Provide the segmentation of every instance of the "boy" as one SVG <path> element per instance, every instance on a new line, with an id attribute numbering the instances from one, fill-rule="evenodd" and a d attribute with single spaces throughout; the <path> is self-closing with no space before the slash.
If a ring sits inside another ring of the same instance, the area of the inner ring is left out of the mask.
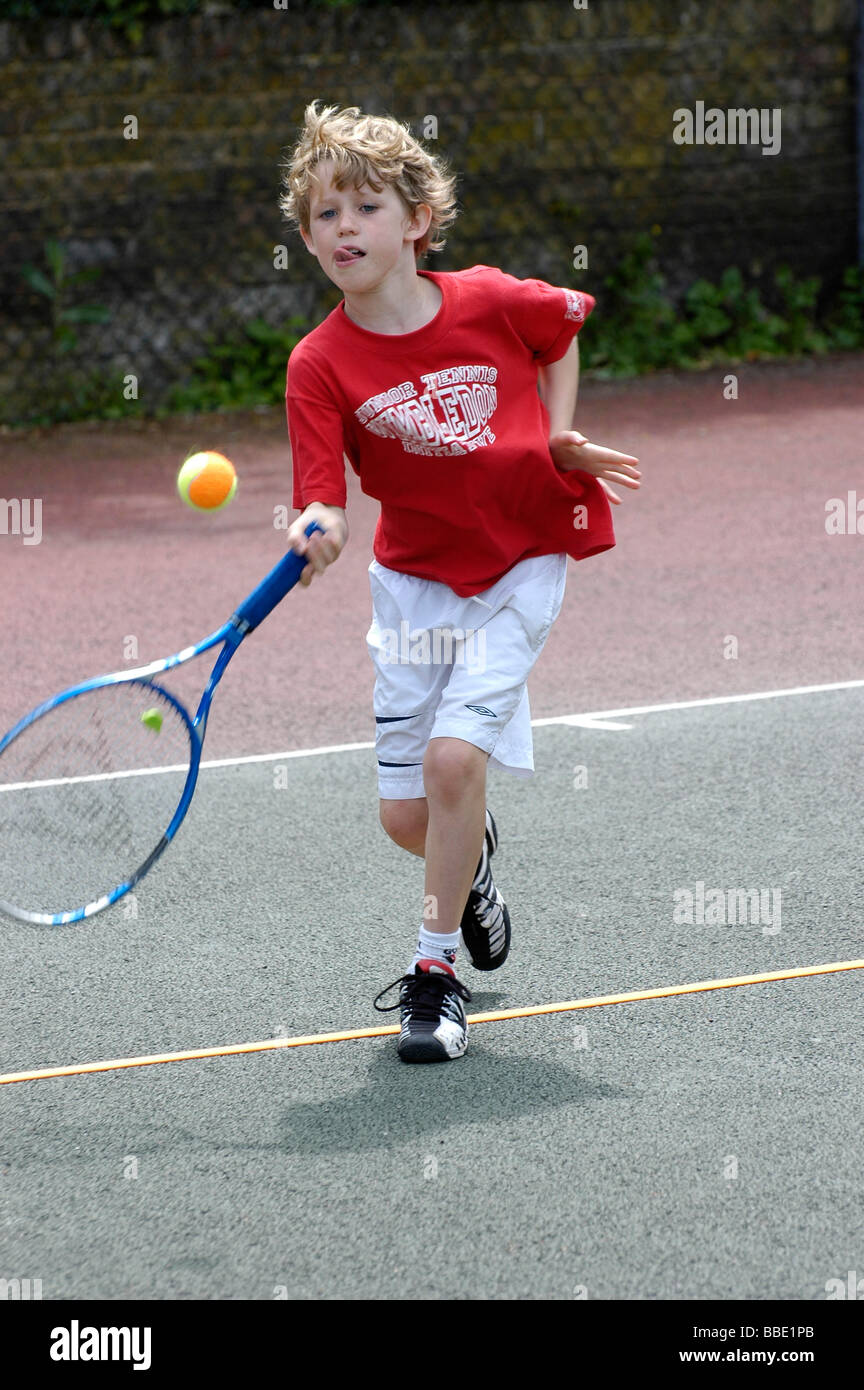
<path id="1" fill-rule="evenodd" d="M 348 538 L 344 456 L 359 475 L 364 492 L 382 501 L 369 570 L 374 612 L 366 642 L 376 668 L 375 707 L 381 824 L 396 844 L 425 859 L 425 915 L 408 973 L 379 994 L 374 1005 L 398 983 L 402 1025 L 397 1053 L 406 1062 L 444 1061 L 464 1055 L 468 1034 L 463 1003 L 472 997 L 455 972 L 460 940 L 477 970 L 497 970 L 510 952 L 511 919 L 489 869 L 498 831 L 485 803 L 488 760 L 520 777 L 534 773 L 526 680 L 562 604 L 568 554 L 578 559 L 614 546 L 609 500 L 620 502 L 606 480 L 639 487 L 638 459 L 591 444 L 571 428 L 578 384 L 577 332 L 595 303 L 590 296 L 481 266 L 449 273 L 417 270 L 417 257 L 444 245 L 439 232 L 455 218 L 454 177 L 394 119 L 364 116 L 355 108 L 307 106 L 304 128 L 286 170 L 281 208 L 345 299 L 290 354 L 286 400 L 294 466 L 294 505 L 302 511 L 288 531 L 288 545 L 309 560 L 300 582 L 306 585 L 338 557 Z M 325 529 L 306 539 L 304 529 L 312 519 Z"/>

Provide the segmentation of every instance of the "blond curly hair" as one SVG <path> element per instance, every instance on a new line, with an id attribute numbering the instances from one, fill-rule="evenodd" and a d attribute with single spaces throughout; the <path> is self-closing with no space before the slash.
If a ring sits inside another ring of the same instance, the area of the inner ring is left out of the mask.
<path id="1" fill-rule="evenodd" d="M 378 191 L 385 185 L 395 188 L 412 215 L 419 204 L 429 204 L 433 213 L 428 230 L 415 242 L 415 256 L 442 249 L 446 241 L 440 234 L 457 216 L 455 190 L 456 180 L 443 160 L 424 149 L 406 126 L 387 116 L 363 115 L 358 107 L 319 107 L 318 100 L 306 106 L 303 129 L 284 169 L 279 207 L 287 220 L 308 233 L 310 229 L 310 188 L 316 167 L 324 159 L 334 160 L 334 182 L 338 189 L 367 185 Z"/>

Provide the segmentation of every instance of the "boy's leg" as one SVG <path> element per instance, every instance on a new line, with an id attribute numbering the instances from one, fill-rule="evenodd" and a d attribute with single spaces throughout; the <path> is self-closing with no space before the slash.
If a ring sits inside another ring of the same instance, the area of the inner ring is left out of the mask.
<path id="1" fill-rule="evenodd" d="M 428 823 L 425 846 L 425 893 L 429 910 L 425 915 L 425 925 L 430 932 L 451 934 L 459 931 L 462 916 L 476 873 L 486 831 L 486 771 L 489 755 L 483 750 L 459 738 L 435 737 L 430 740 L 424 759 L 423 768 L 428 806 Z"/>
<path id="2" fill-rule="evenodd" d="M 398 801 L 384 797 L 379 804 L 382 825 L 393 842 L 426 862 L 425 894 L 432 911 L 424 913 L 426 931 L 457 932 L 474 879 L 486 832 L 486 770 L 490 754 L 460 738 L 431 738 L 424 757 L 424 779 L 427 795 Z"/>
<path id="3" fill-rule="evenodd" d="M 430 740 L 421 763 L 426 797 L 381 802 L 381 821 L 388 833 L 411 852 L 426 857 L 426 898 L 415 958 L 400 984 L 399 1006 L 401 1015 L 399 1055 L 405 1062 L 436 1062 L 463 1056 L 467 1046 L 467 1022 L 463 1005 L 472 997 L 456 975 L 455 964 L 462 915 L 477 871 L 476 867 L 486 835 L 486 769 L 488 753 L 460 738 L 438 737 Z M 375 1001 L 376 1008 L 386 1010 L 379 1002 L 386 990 Z"/>
<path id="4" fill-rule="evenodd" d="M 493 970 L 507 958 L 510 936 L 508 912 L 488 870 L 498 836 L 485 808 L 485 772 L 492 749 L 500 765 L 526 776 L 533 770 L 529 711 L 524 684 L 563 598 L 566 559 L 563 555 L 538 562 L 524 561 L 497 592 L 485 592 L 482 640 L 477 639 L 479 662 L 474 655 L 474 629 L 458 611 L 421 610 L 431 595 L 437 605 L 444 587 L 370 566 L 376 614 L 367 639 L 376 665 L 375 707 L 382 825 L 393 840 L 426 859 L 427 904 L 434 908 L 421 926 L 415 967 L 400 982 L 401 1025 L 399 1052 L 404 1061 L 435 1061 L 463 1055 L 468 1041 L 463 1001 L 471 997 L 452 969 L 461 931 L 476 969 Z M 420 671 L 391 664 L 383 637 L 402 620 L 423 631 L 448 627 L 460 632 L 458 654 L 450 665 L 425 669 L 430 680 L 419 681 Z M 509 747 L 502 760 L 497 750 L 501 733 Z M 487 665 L 485 635 L 489 632 L 492 651 Z M 511 719 L 519 731 L 515 740 L 509 737 Z"/>
<path id="5" fill-rule="evenodd" d="M 485 805 L 487 752 L 466 740 L 437 736 L 429 741 L 422 765 L 434 808 L 442 813 L 436 819 L 436 833 L 429 830 L 429 802 L 428 798 L 382 798 L 379 803 L 381 824 L 391 839 L 403 849 L 427 860 L 423 919 L 410 972 L 418 961 L 428 957 L 448 963 L 455 970 L 458 946 L 464 943 L 475 968 L 487 970 L 502 964 L 509 949 L 509 914 L 491 878 L 489 860 L 497 845 L 497 829 Z M 475 868 L 470 868 L 478 817 L 481 824 L 480 854 Z M 461 795 L 455 817 L 448 814 L 449 804 L 458 791 Z M 474 793 L 465 800 L 466 789 Z M 461 915 L 455 919 L 461 902 Z"/>

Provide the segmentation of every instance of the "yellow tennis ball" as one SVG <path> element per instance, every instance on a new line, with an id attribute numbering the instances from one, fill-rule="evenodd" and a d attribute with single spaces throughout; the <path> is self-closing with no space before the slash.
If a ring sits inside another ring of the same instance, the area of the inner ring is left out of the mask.
<path id="1" fill-rule="evenodd" d="M 140 717 L 143 724 L 152 730 L 157 733 L 161 730 L 163 719 L 162 713 L 157 708 L 151 708 L 143 713 Z"/>
<path id="2" fill-rule="evenodd" d="M 233 464 L 220 453 L 212 451 L 196 452 L 186 459 L 179 472 L 177 482 L 179 495 L 188 505 L 196 509 L 210 511 L 222 509 L 233 499 L 237 489 L 237 477 Z"/>

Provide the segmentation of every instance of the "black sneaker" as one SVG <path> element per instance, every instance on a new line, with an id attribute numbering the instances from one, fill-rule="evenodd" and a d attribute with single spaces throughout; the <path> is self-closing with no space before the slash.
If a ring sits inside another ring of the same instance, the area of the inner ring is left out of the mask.
<path id="1" fill-rule="evenodd" d="M 374 1006 L 380 1012 L 390 1011 L 398 1007 L 401 1011 L 401 1027 L 398 1049 L 399 1057 L 406 1062 L 433 1062 L 451 1060 L 462 1056 L 467 1048 L 467 1023 L 462 1001 L 471 1001 L 470 992 L 451 972 L 437 962 L 425 960 L 416 965 L 414 971 L 388 985 L 375 999 Z M 398 1003 L 381 1007 L 378 1001 L 397 984 L 401 985 Z"/>
<path id="2" fill-rule="evenodd" d="M 489 861 L 498 844 L 497 828 L 491 812 L 486 810 L 486 835 L 474 883 L 470 891 L 460 924 L 462 939 L 474 967 L 482 971 L 490 971 L 499 968 L 508 957 L 511 940 L 511 929 L 509 912 L 500 892 L 494 885 Z"/>

